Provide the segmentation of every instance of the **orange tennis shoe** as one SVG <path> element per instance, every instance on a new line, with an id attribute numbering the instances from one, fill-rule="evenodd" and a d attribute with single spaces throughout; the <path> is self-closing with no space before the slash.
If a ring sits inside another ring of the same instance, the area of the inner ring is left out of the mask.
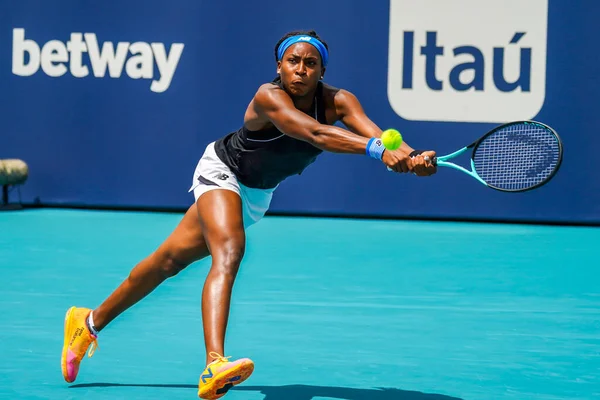
<path id="1" fill-rule="evenodd" d="M 254 369 L 254 365 L 253 361 L 247 358 L 241 359 L 231 362 L 227 359 L 231 357 L 224 357 L 217 353 L 213 352 L 208 354 L 216 360 L 207 365 L 200 378 L 198 396 L 202 399 L 218 399 L 224 396 L 232 387 L 241 383 L 247 379 L 252 374 Z"/>
<path id="2" fill-rule="evenodd" d="M 62 373 L 65 381 L 70 383 L 75 381 L 79 370 L 80 363 L 84 357 L 87 350 L 91 348 L 87 357 L 91 357 L 97 347 L 97 337 L 91 333 L 85 322 L 92 309 L 72 307 L 66 312 L 64 327 L 64 342 L 62 351 L 61 364 Z"/>

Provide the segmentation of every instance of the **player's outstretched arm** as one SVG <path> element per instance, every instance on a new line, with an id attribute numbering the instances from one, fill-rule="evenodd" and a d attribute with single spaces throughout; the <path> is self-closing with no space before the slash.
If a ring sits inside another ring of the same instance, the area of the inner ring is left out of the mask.
<path id="1" fill-rule="evenodd" d="M 322 150 L 335 153 L 362 154 L 367 154 L 382 161 L 395 172 L 412 172 L 412 160 L 405 153 L 386 151 L 380 141 L 356 135 L 349 131 L 338 127 L 322 124 L 307 115 L 296 108 L 291 99 L 285 92 L 267 87 L 261 87 L 253 100 L 255 110 L 259 115 L 263 115 L 275 125 L 281 132 L 294 138 L 308 142 Z"/>

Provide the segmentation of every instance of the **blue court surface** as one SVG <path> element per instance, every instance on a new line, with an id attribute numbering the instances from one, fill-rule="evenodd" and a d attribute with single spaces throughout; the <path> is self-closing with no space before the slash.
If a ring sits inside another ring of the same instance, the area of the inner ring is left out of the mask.
<path id="1" fill-rule="evenodd" d="M 427 400 L 567 400 L 600 398 L 600 265 L 597 254 L 600 243 L 600 228 L 436 222 L 267 217 L 248 231 L 247 253 L 235 286 L 225 355 L 252 358 L 256 364 L 255 373 L 243 384 L 230 391 L 225 400 L 314 400 L 318 399 Z M 164 284 L 102 331 L 94 357 L 85 359 L 75 384 L 64 383 L 60 367 L 64 312 L 73 305 L 95 308 L 128 274 L 132 266 L 155 249 L 177 224 L 182 214 L 49 209 L 0 212 L 0 399 L 196 399 L 198 378 L 205 365 L 200 308 L 202 287 L 211 259 L 198 262 Z"/>

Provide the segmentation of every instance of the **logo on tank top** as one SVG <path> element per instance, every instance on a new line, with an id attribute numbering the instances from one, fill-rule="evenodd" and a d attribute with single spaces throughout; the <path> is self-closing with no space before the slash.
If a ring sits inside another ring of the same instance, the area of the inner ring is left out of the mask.
<path id="1" fill-rule="evenodd" d="M 431 0 L 390 0 L 390 19 L 388 81 L 388 98 L 393 109 L 401 117 L 408 120 L 473 122 L 503 122 L 511 120 L 532 119 L 540 112 L 545 99 L 548 0 L 508 0 L 498 1 L 464 0 L 447 1 Z"/>

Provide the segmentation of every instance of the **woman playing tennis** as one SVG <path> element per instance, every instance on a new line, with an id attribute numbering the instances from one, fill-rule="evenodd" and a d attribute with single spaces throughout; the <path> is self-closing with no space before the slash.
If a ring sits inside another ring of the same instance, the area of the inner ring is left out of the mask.
<path id="1" fill-rule="evenodd" d="M 254 363 L 246 357 L 231 362 L 224 354 L 224 342 L 233 284 L 245 251 L 245 229 L 260 220 L 268 209 L 274 191 L 284 179 L 300 173 L 324 151 L 365 155 L 376 159 L 395 172 L 428 176 L 436 172 L 436 167 L 427 161 L 435 156 L 434 151 L 416 151 L 404 143 L 395 151 L 385 150 L 379 138 L 382 132 L 365 114 L 357 98 L 346 90 L 335 88 L 322 82 L 329 58 L 327 44 L 313 31 L 288 33 L 276 44 L 275 51 L 278 78 L 260 86 L 245 111 L 243 126 L 237 131 L 229 134 L 208 145 L 196 168 L 190 190 L 194 192 L 195 204 L 189 208 L 176 228 L 156 250 L 133 268 L 129 275 L 97 309 L 72 307 L 66 312 L 63 350 L 61 363 L 64 379 L 68 382 L 75 382 L 81 361 L 89 347 L 91 356 L 96 348 L 98 333 L 119 315 L 142 299 L 168 278 L 174 276 L 189 265 L 210 255 L 213 261 L 202 291 L 202 312 L 207 365 L 200 376 L 198 396 L 204 399 L 217 399 L 225 395 L 228 390 L 248 378 L 254 370 Z M 333 126 L 339 120 L 348 130 Z"/>

